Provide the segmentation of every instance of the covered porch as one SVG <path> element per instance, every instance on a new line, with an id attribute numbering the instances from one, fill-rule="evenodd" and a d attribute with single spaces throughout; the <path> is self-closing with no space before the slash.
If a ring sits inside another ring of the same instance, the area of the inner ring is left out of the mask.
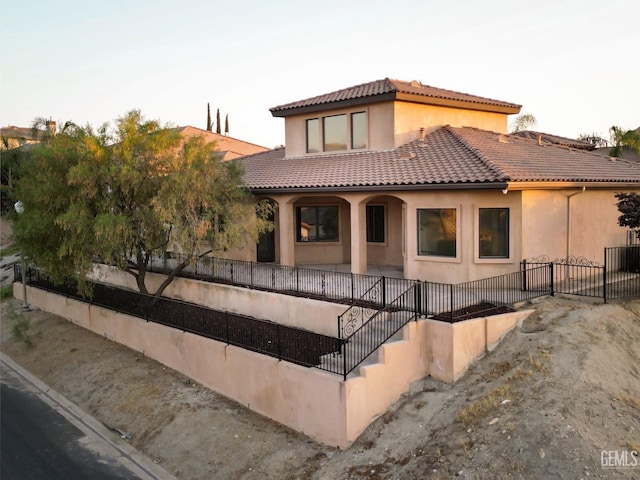
<path id="1" fill-rule="evenodd" d="M 403 278 L 405 269 L 405 202 L 394 195 L 381 195 L 343 192 L 338 195 L 319 194 L 277 195 L 266 197 L 274 204 L 274 230 L 261 237 L 256 249 L 256 261 L 263 263 L 275 263 L 284 266 L 293 266 L 345 273 Z"/>

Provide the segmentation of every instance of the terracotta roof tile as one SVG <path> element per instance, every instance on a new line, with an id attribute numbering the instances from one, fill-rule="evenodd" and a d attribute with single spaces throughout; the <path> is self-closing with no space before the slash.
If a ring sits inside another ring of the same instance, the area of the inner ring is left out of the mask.
<path id="1" fill-rule="evenodd" d="M 362 99 L 374 100 L 371 98 L 390 94 L 395 95 L 399 93 L 478 104 L 482 105 L 514 109 L 518 109 L 522 106 L 511 103 L 425 85 L 418 82 L 408 82 L 386 78 L 366 83 L 324 94 L 274 107 L 270 109 L 273 115 L 281 115 L 289 110 L 332 104 L 344 101 Z"/>
<path id="2" fill-rule="evenodd" d="M 353 152 L 337 154 L 285 158 L 285 148 L 280 148 L 238 159 L 245 168 L 244 180 L 251 190 L 342 189 L 381 187 L 415 188 L 421 186 L 428 188 L 453 186 L 475 188 L 481 185 L 536 181 L 565 182 L 603 182 L 640 183 L 640 168 L 637 163 L 621 160 L 615 161 L 595 153 L 548 144 L 539 145 L 537 141 L 512 135 L 504 135 L 468 127 L 458 128 L 446 126 L 428 134 L 423 141 L 415 141 L 392 150 Z"/>
<path id="3" fill-rule="evenodd" d="M 593 150 L 597 147 L 588 142 L 540 132 L 526 130 L 512 133 L 512 135 L 519 136 L 525 138 L 533 139 L 537 141 L 553 144 L 588 150 Z"/>

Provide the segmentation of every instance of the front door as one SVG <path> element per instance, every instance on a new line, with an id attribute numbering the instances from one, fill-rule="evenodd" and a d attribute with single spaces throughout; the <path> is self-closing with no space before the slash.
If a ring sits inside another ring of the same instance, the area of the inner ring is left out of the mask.
<path id="1" fill-rule="evenodd" d="M 275 229 L 273 229 L 269 232 L 263 233 L 259 238 L 257 246 L 257 262 L 275 262 Z M 274 218 L 273 212 L 269 216 L 269 221 L 273 222 Z"/>

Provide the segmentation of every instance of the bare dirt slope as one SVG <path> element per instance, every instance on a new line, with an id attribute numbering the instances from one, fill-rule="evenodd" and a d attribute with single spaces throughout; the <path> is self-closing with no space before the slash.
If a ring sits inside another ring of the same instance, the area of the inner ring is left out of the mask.
<path id="1" fill-rule="evenodd" d="M 584 478 L 640 478 L 640 467 L 601 469 L 601 451 L 629 452 L 640 449 L 640 300 L 603 305 L 557 297 L 534 302 L 535 313 L 494 351 L 479 362 L 454 386 L 429 379 L 420 381 L 383 416 L 375 421 L 349 450 L 342 451 L 322 445 L 258 415 L 146 357 L 44 312 L 11 313 L 20 306 L 16 301 L 4 302 L 1 306 L 1 350 L 78 405 L 108 425 L 133 435 L 129 442 L 181 479 L 280 479 L 537 478 L 579 479 Z M 16 318 L 29 318 L 26 334 L 31 346 L 13 334 Z"/>

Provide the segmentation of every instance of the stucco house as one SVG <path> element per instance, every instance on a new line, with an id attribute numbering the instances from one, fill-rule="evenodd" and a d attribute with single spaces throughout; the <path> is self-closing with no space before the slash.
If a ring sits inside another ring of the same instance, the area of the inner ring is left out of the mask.
<path id="1" fill-rule="evenodd" d="M 222 156 L 222 160 L 231 160 L 239 157 L 266 151 L 269 150 L 265 147 L 224 135 L 216 133 L 191 126 L 177 127 L 177 129 L 182 136 L 187 138 L 195 136 L 203 137 L 207 143 L 216 142 L 216 149 Z"/>
<path id="2" fill-rule="evenodd" d="M 258 199 L 269 199 L 275 204 L 274 231 L 264 236 L 254 250 L 245 252 L 244 259 L 292 265 L 345 265 L 354 273 L 366 273 L 369 265 L 396 268 L 406 278 L 452 283 L 473 280 L 516 271 L 522 259 L 545 255 L 551 258 L 581 257 L 601 261 L 604 246 L 625 245 L 627 231 L 617 225 L 616 192 L 640 191 L 640 169 L 637 163 L 611 158 L 543 134 L 522 136 L 507 133 L 508 116 L 520 112 L 521 105 L 404 81 L 386 78 L 271 108 L 272 116 L 285 119 L 286 146 L 240 158 L 245 170 L 245 182 Z"/>

